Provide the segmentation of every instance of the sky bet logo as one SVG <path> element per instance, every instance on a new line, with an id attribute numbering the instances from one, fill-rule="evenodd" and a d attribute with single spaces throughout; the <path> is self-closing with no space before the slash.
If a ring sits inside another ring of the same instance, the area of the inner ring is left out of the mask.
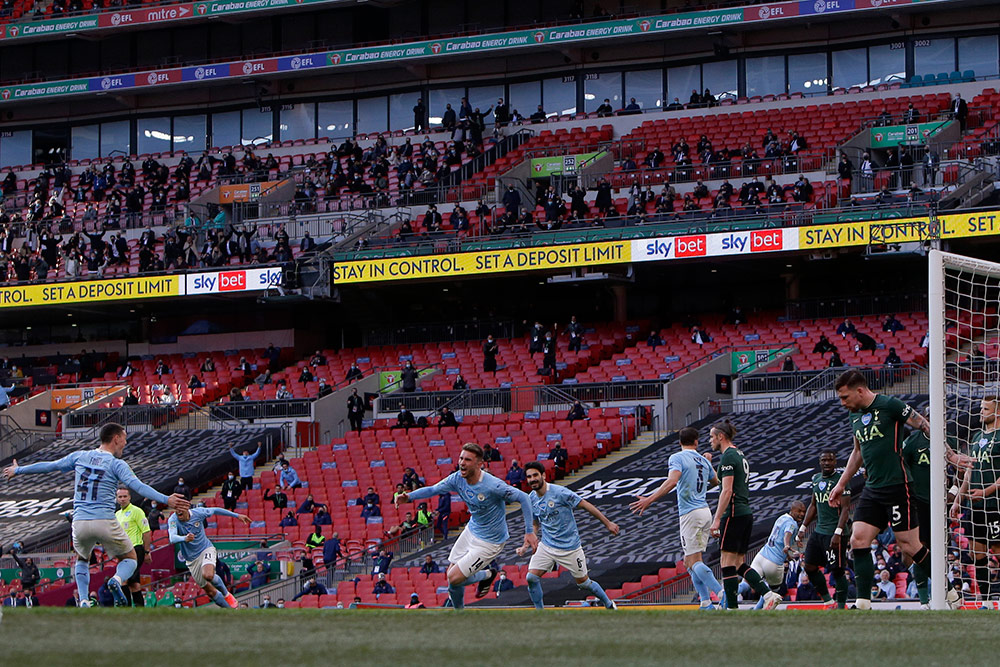
<path id="1" fill-rule="evenodd" d="M 237 291 L 243 291 L 247 289 L 247 279 L 245 271 L 233 271 L 229 272 L 223 272 L 216 274 L 201 276 L 197 276 L 194 281 L 194 289 L 198 291 L 216 292 Z"/>
<path id="2" fill-rule="evenodd" d="M 705 235 L 679 237 L 675 239 L 675 257 L 679 258 L 705 256 L 707 252 L 706 238 Z"/>
<path id="3" fill-rule="evenodd" d="M 666 241 L 658 240 L 646 244 L 646 255 L 649 257 L 658 257 L 669 258 L 673 243 L 669 240 Z"/>
<path id="4" fill-rule="evenodd" d="M 751 232 L 750 239 L 751 245 L 750 252 L 767 252 L 783 250 L 783 236 L 781 230 L 772 230 L 770 231 L 757 231 Z"/>

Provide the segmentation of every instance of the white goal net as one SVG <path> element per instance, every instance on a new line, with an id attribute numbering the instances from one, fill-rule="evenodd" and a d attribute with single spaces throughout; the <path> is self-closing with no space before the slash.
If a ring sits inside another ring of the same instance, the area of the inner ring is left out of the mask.
<path id="1" fill-rule="evenodd" d="M 1000 569 L 994 549 L 1000 552 L 1000 372 L 1000 264 L 932 250 L 929 271 L 929 349 L 931 441 L 930 445 L 931 605 L 936 609 L 995 607 L 994 600 L 1000 597 Z M 975 460 L 970 470 L 946 464 L 947 446 Z"/>

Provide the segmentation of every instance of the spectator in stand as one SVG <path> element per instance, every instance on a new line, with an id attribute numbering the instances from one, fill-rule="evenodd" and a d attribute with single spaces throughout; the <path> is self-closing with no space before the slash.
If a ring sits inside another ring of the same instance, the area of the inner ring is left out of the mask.
<path id="1" fill-rule="evenodd" d="M 302 384 L 306 384 L 315 381 L 315 378 L 311 371 L 309 367 L 303 367 L 298 381 Z"/>
<path id="2" fill-rule="evenodd" d="M 263 387 L 272 383 L 272 379 L 271 372 L 270 368 L 266 368 L 264 372 L 257 376 L 254 381 L 259 387 L 263 388 Z"/>
<path id="3" fill-rule="evenodd" d="M 199 379 L 197 375 L 193 374 L 190 377 L 187 387 L 192 390 L 205 387 L 205 384 Z"/>
<path id="4" fill-rule="evenodd" d="M 542 368 L 544 372 L 541 373 L 544 375 L 554 375 L 556 367 L 556 344 L 551 332 L 546 332 L 544 340 L 542 344 L 543 361 Z"/>
<path id="5" fill-rule="evenodd" d="M 361 515 L 362 518 L 367 519 L 373 517 L 382 517 L 379 505 L 373 503 L 367 500 L 362 508 Z"/>
<path id="6" fill-rule="evenodd" d="M 293 597 L 293 602 L 306 595 L 314 595 L 319 596 L 328 594 L 328 591 L 324 584 L 318 582 L 315 577 L 310 577 L 306 582 L 302 589 Z"/>
<path id="7" fill-rule="evenodd" d="M 567 421 L 573 422 L 574 420 L 587 419 L 587 412 L 579 400 L 575 400 L 567 415 Z"/>
<path id="8" fill-rule="evenodd" d="M 206 373 L 215 373 L 215 368 L 214 361 L 210 357 L 206 357 L 201 365 L 200 370 L 203 374 Z"/>
<path id="9" fill-rule="evenodd" d="M 323 366 L 327 366 L 327 360 L 320 350 L 316 350 L 310 359 L 309 364 L 312 367 Z"/>
<path id="10" fill-rule="evenodd" d="M 236 477 L 234 473 L 230 472 L 223 484 L 221 489 L 224 509 L 231 511 L 235 511 L 239 497 L 242 494 L 243 488 L 240 482 Z"/>
<path id="11" fill-rule="evenodd" d="M 924 183 L 925 187 L 935 187 L 936 181 L 936 175 L 938 171 L 940 163 L 940 159 L 937 153 L 929 147 L 922 159 Z"/>
<path id="12" fill-rule="evenodd" d="M 360 433 L 362 429 L 363 420 L 366 409 L 365 401 L 360 397 L 356 388 L 354 388 L 347 401 L 348 417 L 351 429 Z"/>
<path id="13" fill-rule="evenodd" d="M 458 427 L 458 422 L 455 416 L 447 406 L 443 406 L 440 411 L 440 415 L 437 424 L 438 428 L 449 427 Z"/>
<path id="14" fill-rule="evenodd" d="M 263 498 L 264 501 L 272 501 L 274 509 L 284 509 L 288 507 L 288 500 L 286 495 L 280 485 L 275 485 L 273 492 L 265 491 Z"/>
<path id="15" fill-rule="evenodd" d="M 373 556 L 373 567 L 371 573 L 374 576 L 379 574 L 384 575 L 389 572 L 392 560 L 394 555 L 393 552 L 387 552 L 386 549 L 382 548 Z"/>
<path id="16" fill-rule="evenodd" d="M 821 334 L 819 341 L 817 342 L 812 351 L 815 354 L 819 353 L 822 357 L 829 352 L 835 352 L 837 348 L 828 340 L 825 334 Z"/>
<path id="17" fill-rule="evenodd" d="M 416 382 L 418 374 L 411 361 L 407 361 L 400 374 L 401 388 L 403 392 L 410 393 L 416 391 Z"/>
<path id="18" fill-rule="evenodd" d="M 352 362 L 352 364 L 345 377 L 345 382 L 352 382 L 363 378 L 363 373 L 358 366 L 356 362 Z"/>
<path id="19" fill-rule="evenodd" d="M 496 580 L 493 585 L 492 589 L 498 598 L 505 592 L 514 589 L 514 583 L 507 578 L 507 574 L 504 570 L 500 570 Z"/>
<path id="20" fill-rule="evenodd" d="M 792 356 L 788 354 L 785 358 L 782 365 L 782 372 L 795 372 L 798 370 Z"/>
<path id="21" fill-rule="evenodd" d="M 313 494 L 308 494 L 306 498 L 296 510 L 296 515 L 306 513 L 312 514 L 320 508 L 325 506 L 324 504 L 315 502 Z"/>
<path id="22" fill-rule="evenodd" d="M 332 518 L 325 505 L 319 505 L 312 521 L 313 526 L 332 526 Z"/>
<path id="23" fill-rule="evenodd" d="M 232 457 L 238 461 L 239 476 L 241 485 L 244 490 L 248 490 L 253 488 L 254 467 L 254 463 L 262 448 L 262 442 L 257 442 L 256 450 L 251 454 L 246 447 L 241 454 L 237 454 L 234 447 L 230 447 L 230 453 Z"/>
<path id="24" fill-rule="evenodd" d="M 296 516 L 289 510 L 279 523 L 279 527 L 294 527 L 298 526 L 298 522 Z"/>
<path id="25" fill-rule="evenodd" d="M 877 350 L 877 342 L 870 336 L 861 332 L 855 332 L 854 337 L 856 341 L 855 346 L 855 351 L 859 352 L 866 351 L 871 351 L 873 352 Z"/>
<path id="26" fill-rule="evenodd" d="M 495 373 L 497 369 L 496 356 L 498 352 L 498 345 L 492 334 L 489 334 L 483 345 L 483 353 L 484 357 L 483 362 L 483 371 Z"/>
<path id="27" fill-rule="evenodd" d="M 838 351 L 837 351 L 835 347 L 828 363 L 828 367 L 833 368 L 837 368 L 845 366 L 845 365 Z"/>
<path id="28" fill-rule="evenodd" d="M 605 117 L 612 116 L 614 113 L 613 107 L 611 106 L 609 98 L 605 98 L 603 102 L 596 110 L 598 117 Z"/>
<path id="29" fill-rule="evenodd" d="M 320 378 L 319 385 L 317 391 L 317 398 L 323 398 L 333 393 L 333 389 L 326 382 L 325 378 Z"/>
<path id="30" fill-rule="evenodd" d="M 157 502 L 155 501 L 150 501 L 150 509 L 147 515 L 147 520 L 152 531 L 160 530 L 160 520 L 162 517 L 162 512 Z"/>
<path id="31" fill-rule="evenodd" d="M 437 563 L 432 558 L 429 554 L 425 556 L 424 561 L 419 570 L 419 572 L 426 575 L 439 573 L 440 569 Z"/>
<path id="32" fill-rule="evenodd" d="M 698 345 L 705 345 L 703 344 L 713 341 L 707 332 L 707 331 L 697 326 L 692 328 L 691 337 L 692 342 Z"/>
<path id="33" fill-rule="evenodd" d="M 408 409 L 404 404 L 397 416 L 397 423 L 391 427 L 391 429 L 400 428 L 408 429 L 417 425 L 413 414 Z"/>
<path id="34" fill-rule="evenodd" d="M 21 569 L 20 578 L 23 589 L 32 593 L 41 580 L 39 569 L 32 558 L 28 557 L 22 560 L 16 550 L 10 548 L 9 552 L 17 565 Z"/>
<path id="35" fill-rule="evenodd" d="M 905 330 L 905 327 L 892 313 L 885 318 L 883 322 L 882 329 L 885 332 L 893 334 L 895 336 L 896 332 Z"/>
<path id="36" fill-rule="evenodd" d="M 127 378 L 132 376 L 136 372 L 130 361 L 127 360 L 123 366 L 118 370 L 118 378 Z"/>
<path id="37" fill-rule="evenodd" d="M 323 545 L 323 556 L 324 562 L 329 567 L 334 567 L 338 559 L 343 558 L 343 555 L 339 538 L 339 533 L 334 532 L 330 538 L 326 539 Z"/>
<path id="38" fill-rule="evenodd" d="M 323 549 L 323 543 L 326 542 L 326 538 L 323 534 L 323 531 L 318 524 L 313 524 L 315 527 L 306 539 L 306 549 L 308 549 L 310 554 L 317 549 Z"/>
<path id="39" fill-rule="evenodd" d="M 483 461 L 487 463 L 502 461 L 502 456 L 498 447 L 487 443 L 483 447 L 484 450 Z"/>
<path id="40" fill-rule="evenodd" d="M 164 385 L 163 390 L 159 398 L 159 404 L 167 406 L 172 406 L 176 405 L 178 401 L 176 396 L 173 393 L 170 385 Z"/>
<path id="41" fill-rule="evenodd" d="M 422 503 L 418 505 L 416 520 L 419 529 L 422 529 L 430 527 L 435 515 L 431 512 L 428 509 L 427 503 Z M 417 485 L 412 485 L 410 489 L 416 489 Z"/>
<path id="42" fill-rule="evenodd" d="M 523 490 L 523 486 L 525 479 L 525 472 L 516 459 L 514 459 L 505 477 L 505 481 L 511 486 Z"/>
<path id="43" fill-rule="evenodd" d="M 549 459 L 554 462 L 557 473 L 561 475 L 565 474 L 567 470 L 568 456 L 568 452 L 562 445 L 561 441 L 557 441 L 556 445 L 550 450 Z"/>
<path id="44" fill-rule="evenodd" d="M 261 587 L 268 583 L 270 576 L 270 570 L 267 564 L 262 561 L 258 561 L 250 568 L 251 580 L 251 588 L 253 589 Z"/>
<path id="45" fill-rule="evenodd" d="M 578 322 L 575 314 L 565 328 L 565 333 L 569 338 L 568 351 L 580 352 L 582 346 L 584 329 L 582 324 Z"/>
<path id="46" fill-rule="evenodd" d="M 158 361 L 154 371 L 157 376 L 170 375 L 172 372 L 168 365 L 161 359 Z"/>
<path id="47" fill-rule="evenodd" d="M 961 133 L 965 133 L 967 129 L 968 107 L 966 102 L 959 93 L 956 93 L 951 104 L 951 113 L 953 118 L 959 121 Z"/>
<path id="48" fill-rule="evenodd" d="M 406 486 L 403 482 L 396 485 L 395 490 L 393 494 L 393 503 L 396 504 L 396 500 L 398 496 L 404 495 L 406 492 Z"/>
<path id="49" fill-rule="evenodd" d="M 530 119 L 533 124 L 543 123 L 547 120 L 547 115 L 544 109 L 543 105 L 539 104 L 535 113 L 531 114 Z"/>
<path id="50" fill-rule="evenodd" d="M 409 487 L 417 488 L 422 484 L 418 474 L 416 472 L 411 466 L 405 469 L 402 481 L 404 488 L 411 488 Z"/>
<path id="51" fill-rule="evenodd" d="M 390 527 L 387 533 L 389 537 L 400 536 L 416 530 L 418 527 L 413 517 L 411 512 L 406 512 L 403 520 L 398 525 Z"/>
<path id="52" fill-rule="evenodd" d="M 661 346 L 665 344 L 664 340 L 662 338 L 656 330 L 651 330 L 646 342 L 647 346 L 655 350 L 656 346 Z"/>
<path id="53" fill-rule="evenodd" d="M 373 592 L 376 596 L 376 597 L 382 594 L 391 594 L 395 593 L 395 589 L 390 585 L 386 578 L 385 574 L 379 574 L 376 582 L 373 588 Z"/>
<path id="54" fill-rule="evenodd" d="M 891 577 L 891 573 L 886 568 L 879 572 L 877 583 L 873 589 L 874 596 L 877 598 L 891 600 L 897 598 L 897 588 Z"/>
<path id="55" fill-rule="evenodd" d="M 457 391 L 463 391 L 468 389 L 468 384 L 464 378 L 461 374 L 458 374 L 453 384 L 452 390 Z"/>
<path id="56" fill-rule="evenodd" d="M 232 387 L 228 396 L 228 400 L 231 402 L 241 402 L 245 401 L 245 397 L 243 396 L 242 391 L 236 386 Z"/>
<path id="57" fill-rule="evenodd" d="M 289 488 L 301 488 L 303 485 L 295 469 L 286 461 L 282 465 L 282 470 L 280 474 L 280 485 L 282 489 Z"/>
<path id="58" fill-rule="evenodd" d="M 899 366 L 902 364 L 902 360 L 897 353 L 895 347 L 890 347 L 889 352 L 884 360 L 884 364 L 891 367 L 894 366 Z"/>
<path id="59" fill-rule="evenodd" d="M 185 484 L 183 477 L 179 477 L 177 483 L 171 492 L 174 494 L 179 494 L 183 496 L 190 501 L 192 497 L 192 492 L 188 485 Z"/>
<path id="60" fill-rule="evenodd" d="M 836 329 L 836 334 L 846 339 L 848 335 L 853 336 L 857 331 L 855 326 L 849 319 L 845 319 Z"/>

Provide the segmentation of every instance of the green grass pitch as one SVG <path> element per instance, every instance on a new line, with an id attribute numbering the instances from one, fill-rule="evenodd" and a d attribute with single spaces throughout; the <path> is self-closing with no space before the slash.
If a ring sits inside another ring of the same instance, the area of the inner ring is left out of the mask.
<path id="1" fill-rule="evenodd" d="M 997 615 L 987 612 L 827 612 L 821 611 L 725 612 L 621 610 L 469 611 L 361 610 L 133 610 L 36 608 L 7 610 L 0 626 L 0 665 L 181 665 L 187 667 L 226 665 L 495 665 L 726 665 L 864 665 L 868 667 L 943 665 L 996 665 L 999 646 Z"/>

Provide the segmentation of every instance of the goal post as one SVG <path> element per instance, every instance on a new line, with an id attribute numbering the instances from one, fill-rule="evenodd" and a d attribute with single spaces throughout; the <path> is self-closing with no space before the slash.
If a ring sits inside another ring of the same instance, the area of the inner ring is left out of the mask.
<path id="1" fill-rule="evenodd" d="M 946 457 L 946 446 L 981 460 L 971 489 L 993 487 L 992 481 L 1000 481 L 1000 470 L 993 469 L 996 458 L 990 455 L 993 439 L 992 430 L 981 431 L 980 408 L 983 397 L 1000 394 L 1000 363 L 996 350 L 1000 340 L 1000 264 L 932 249 L 929 253 L 928 285 L 930 437 L 931 605 L 934 609 L 948 609 L 950 565 L 948 555 L 951 550 L 959 550 L 957 577 L 963 589 L 959 594 L 968 602 L 986 603 L 989 584 L 989 544 L 1000 543 L 1000 524 L 993 517 L 1000 517 L 1000 495 L 994 494 L 991 499 L 973 501 L 965 494 L 959 500 L 964 516 L 959 523 L 949 518 L 951 501 L 961 481 L 954 468 L 949 469 Z M 977 544 L 986 546 L 984 562 L 983 550 Z M 978 558 L 980 568 L 973 567 Z"/>

